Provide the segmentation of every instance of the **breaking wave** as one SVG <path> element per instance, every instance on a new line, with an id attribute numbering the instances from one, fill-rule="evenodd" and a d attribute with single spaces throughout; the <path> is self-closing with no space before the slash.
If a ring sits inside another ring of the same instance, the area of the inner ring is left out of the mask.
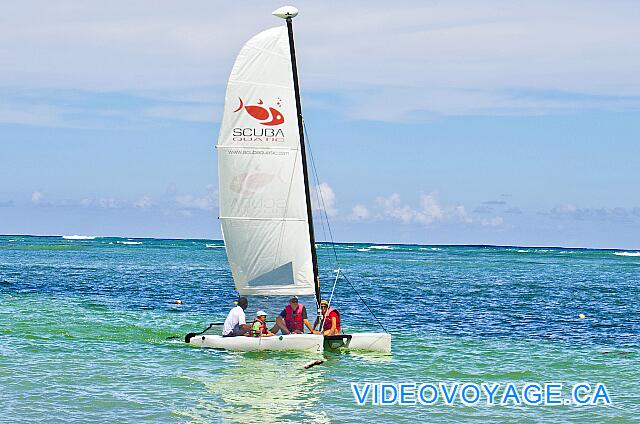
<path id="1" fill-rule="evenodd" d="M 622 256 L 635 257 L 640 257 L 640 252 L 614 252 L 614 255 Z"/>

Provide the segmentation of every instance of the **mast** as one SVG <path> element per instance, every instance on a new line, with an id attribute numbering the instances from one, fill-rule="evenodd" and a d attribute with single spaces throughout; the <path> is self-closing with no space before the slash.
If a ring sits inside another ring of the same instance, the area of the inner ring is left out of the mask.
<path id="1" fill-rule="evenodd" d="M 292 20 L 299 13 L 296 8 L 289 6 L 285 6 L 273 12 L 274 15 L 286 20 L 287 27 L 291 60 L 297 115 L 301 154 L 305 191 L 310 244 L 315 287 L 316 305 L 319 312 L 321 299 L 320 286 L 317 257 L 315 242 L 313 219 L 310 192 L 304 137 L 304 132 L 302 112 L 296 60 L 293 31 Z"/>

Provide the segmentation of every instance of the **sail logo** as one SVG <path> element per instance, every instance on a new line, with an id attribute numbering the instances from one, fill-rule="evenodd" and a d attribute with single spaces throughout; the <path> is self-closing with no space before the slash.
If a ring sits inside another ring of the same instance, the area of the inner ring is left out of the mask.
<path id="1" fill-rule="evenodd" d="M 282 113 L 273 107 L 269 107 L 263 106 L 264 102 L 260 98 L 257 105 L 245 105 L 244 101 L 239 97 L 240 105 L 233 111 L 236 113 L 244 109 L 249 115 L 258 121 L 261 125 L 270 126 L 276 126 L 284 123 L 284 117 Z M 281 106 L 281 99 L 278 99 L 277 105 Z"/>
<path id="2" fill-rule="evenodd" d="M 245 112 L 255 120 L 262 126 L 254 127 L 237 127 L 233 128 L 232 133 L 233 141 L 240 142 L 255 142 L 259 143 L 266 142 L 285 142 L 285 137 L 283 129 L 278 127 L 284 123 L 285 119 L 282 113 L 274 107 L 266 106 L 261 98 L 257 104 L 247 104 L 239 97 L 240 105 L 232 112 L 237 113 L 244 113 Z M 278 98 L 275 106 L 281 107 L 282 100 Z"/>
<path id="3" fill-rule="evenodd" d="M 271 174 L 257 172 L 255 173 L 243 173 L 235 176 L 232 180 L 230 187 L 231 190 L 237 193 L 250 192 L 254 192 L 271 183 L 275 176 Z"/>

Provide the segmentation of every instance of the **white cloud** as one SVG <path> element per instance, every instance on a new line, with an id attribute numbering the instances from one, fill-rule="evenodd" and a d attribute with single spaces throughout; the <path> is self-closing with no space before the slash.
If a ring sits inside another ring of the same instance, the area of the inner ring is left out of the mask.
<path id="1" fill-rule="evenodd" d="M 105 209 L 116 209 L 126 207 L 129 205 L 126 201 L 118 199 L 111 197 L 103 197 L 101 198 L 85 198 L 80 201 L 80 205 L 87 208 L 89 207 L 93 207 Z"/>
<path id="2" fill-rule="evenodd" d="M 458 205 L 460 206 L 455 206 L 452 211 L 452 217 L 453 217 L 459 221 L 465 223 L 469 224 L 473 222 L 473 220 L 469 217 L 468 216 L 464 207 L 465 206 Z"/>
<path id="3" fill-rule="evenodd" d="M 521 209 L 517 207 L 512 207 L 510 208 L 509 208 L 504 211 L 505 213 L 514 214 L 521 214 L 523 213 Z"/>
<path id="4" fill-rule="evenodd" d="M 161 197 L 159 201 L 154 201 L 150 195 L 144 195 L 136 200 L 132 200 L 108 196 L 100 197 L 88 197 L 77 200 L 53 199 L 51 200 L 39 191 L 32 192 L 32 203 L 40 206 L 59 207 L 75 207 L 80 206 L 84 208 L 115 209 L 136 209 L 143 210 L 152 208 L 165 211 L 165 212 L 178 211 L 184 215 L 189 216 L 189 210 L 214 210 L 217 206 L 217 193 L 213 185 L 209 185 L 205 194 L 200 196 L 191 194 L 177 194 L 175 191 Z"/>
<path id="5" fill-rule="evenodd" d="M 504 221 L 502 217 L 498 216 L 490 218 L 484 218 L 480 220 L 480 224 L 483 226 L 488 227 L 495 227 L 500 226 L 502 225 Z"/>
<path id="6" fill-rule="evenodd" d="M 133 203 L 134 208 L 141 209 L 145 209 L 149 208 L 152 204 L 152 199 L 148 196 L 144 196 L 139 199 Z"/>
<path id="7" fill-rule="evenodd" d="M 367 217 L 361 217 L 360 220 L 364 220 L 370 217 L 374 219 L 383 220 L 392 220 L 399 221 L 406 224 L 414 223 L 424 225 L 430 225 L 436 223 L 453 223 L 472 224 L 476 221 L 469 217 L 464 206 L 460 205 L 442 205 L 439 200 L 436 192 L 420 195 L 419 208 L 415 208 L 408 204 L 403 203 L 399 194 L 393 193 L 387 197 L 381 196 L 376 198 L 376 207 L 372 213 L 364 206 L 360 205 L 366 212 L 359 214 Z M 354 220 L 358 216 L 355 206 L 350 218 Z"/>
<path id="8" fill-rule="evenodd" d="M 429 194 L 422 194 L 420 204 L 421 202 L 422 210 L 418 215 L 419 221 L 427 224 L 437 220 L 443 220 L 443 212 L 441 207 L 438 201 L 436 193 L 431 193 Z"/>
<path id="9" fill-rule="evenodd" d="M 414 209 L 406 204 L 402 204 L 399 193 L 394 193 L 387 197 L 378 197 L 376 200 L 377 205 L 381 208 L 382 216 L 394 219 L 406 223 L 416 222 L 423 224 L 430 224 L 436 221 L 440 221 L 444 219 L 444 215 L 443 210 L 437 199 L 437 193 L 432 193 L 421 195 L 420 201 L 421 209 Z"/>
<path id="10" fill-rule="evenodd" d="M 316 186 L 312 189 L 311 196 L 312 206 L 313 210 L 318 210 L 325 209 L 328 216 L 332 217 L 336 216 L 338 212 L 336 208 L 336 198 L 335 194 L 333 190 L 327 183 L 323 182 Z"/>
<path id="11" fill-rule="evenodd" d="M 381 208 L 384 216 L 402 221 L 404 223 L 408 223 L 412 221 L 416 212 L 407 205 L 401 205 L 400 195 L 398 193 L 394 193 L 387 197 L 377 197 L 376 200 L 377 205 Z"/>
<path id="12" fill-rule="evenodd" d="M 551 211 L 552 214 L 561 215 L 570 215 L 575 214 L 578 209 L 577 208 L 577 207 L 571 204 L 566 204 L 560 206 L 554 207 Z"/>
<path id="13" fill-rule="evenodd" d="M 42 192 L 38 191 L 33 191 L 31 197 L 31 202 L 37 204 L 41 202 L 44 196 L 44 195 Z"/>
<path id="14" fill-rule="evenodd" d="M 121 207 L 121 202 L 114 198 L 101 198 L 96 202 L 98 202 L 98 206 L 102 208 L 108 208 L 113 209 Z"/>
<path id="15" fill-rule="evenodd" d="M 188 194 L 183 194 L 175 196 L 175 203 L 177 207 L 185 209 L 189 209 L 212 210 L 217 206 L 217 201 L 216 192 L 213 186 L 209 185 L 207 188 L 207 192 L 204 196 L 199 196 Z"/>
<path id="16" fill-rule="evenodd" d="M 640 109 L 640 43 L 640 27 L 637 23 L 636 2 L 588 2 L 569 0 L 560 3 L 549 0 L 506 3 L 498 0 L 445 2 L 401 1 L 390 5 L 361 1 L 341 3 L 338 16 L 334 6 L 321 2 L 305 4 L 295 24 L 303 92 L 337 93 L 338 100 L 325 104 L 352 117 L 390 121 L 428 119 L 434 115 L 487 114 L 534 114 L 572 111 L 577 108 Z M 0 49 L 5 55 L 0 73 L 0 86 L 14 88 L 72 89 L 99 92 L 165 91 L 177 99 L 181 90 L 192 93 L 196 87 L 212 92 L 224 85 L 238 50 L 249 37 L 267 27 L 283 24 L 269 14 L 274 5 L 268 2 L 230 3 L 198 2 L 198 7 L 184 8 L 178 3 L 144 0 L 129 2 L 115 0 L 110 2 L 60 0 L 55 2 L 13 1 L 3 6 L 3 24 L 0 28 Z M 141 114 L 198 121 L 207 119 L 209 106 L 174 105 L 161 102 Z M 57 120 L 58 112 L 42 104 L 44 115 L 29 113 L 30 107 L 16 109 L 12 103 L 0 106 L 0 120 L 42 124 Z"/>
<path id="17" fill-rule="evenodd" d="M 370 212 L 367 207 L 361 204 L 357 204 L 352 208 L 352 212 L 349 218 L 352 220 L 357 221 L 366 220 L 371 216 Z"/>
<path id="18" fill-rule="evenodd" d="M 554 218 L 558 218 L 573 219 L 583 221 L 628 221 L 640 218 L 640 208 L 624 208 L 620 207 L 610 208 L 579 208 L 571 204 L 566 204 L 552 208 L 549 212 L 549 215 Z"/>

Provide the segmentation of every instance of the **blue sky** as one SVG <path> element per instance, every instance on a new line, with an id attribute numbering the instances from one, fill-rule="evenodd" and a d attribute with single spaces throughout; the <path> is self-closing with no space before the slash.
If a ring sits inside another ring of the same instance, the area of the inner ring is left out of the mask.
<path id="1" fill-rule="evenodd" d="M 381 3 L 357 2 L 291 2 L 302 11 L 295 21 L 304 112 L 323 191 L 337 241 L 546 245 L 640 249 L 640 44 L 640 4 L 631 1 L 497 2 L 433 1 Z M 68 234 L 219 238 L 215 148 L 226 80 L 238 49 L 256 32 L 282 23 L 269 13 L 281 3 L 267 1 L 243 2 L 240 6 L 217 4 L 208 1 L 180 2 L 25 2 L 0 6 L 0 234 Z"/>

